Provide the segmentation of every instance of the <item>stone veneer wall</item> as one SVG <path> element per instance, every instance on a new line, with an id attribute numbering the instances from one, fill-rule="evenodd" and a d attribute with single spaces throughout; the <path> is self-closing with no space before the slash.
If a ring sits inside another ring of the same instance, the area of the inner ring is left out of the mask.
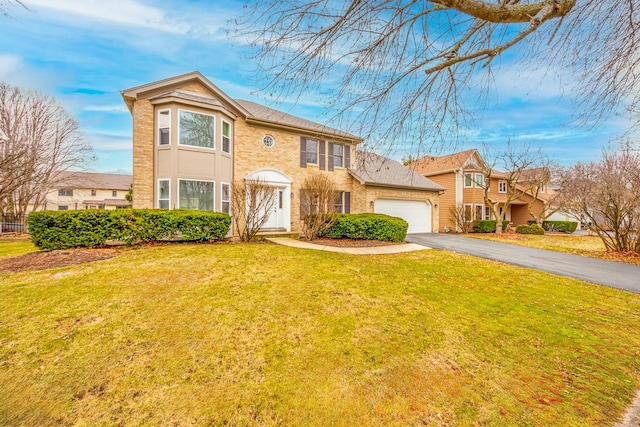
<path id="1" fill-rule="evenodd" d="M 148 99 L 135 101 L 133 109 L 133 208 L 139 209 L 150 208 L 154 207 L 154 147 L 154 108 Z"/>

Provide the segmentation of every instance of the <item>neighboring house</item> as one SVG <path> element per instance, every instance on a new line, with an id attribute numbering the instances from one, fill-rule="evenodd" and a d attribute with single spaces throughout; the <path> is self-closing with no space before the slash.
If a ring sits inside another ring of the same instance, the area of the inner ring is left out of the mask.
<path id="1" fill-rule="evenodd" d="M 366 156 L 356 155 L 356 147 L 363 140 L 354 135 L 248 101 L 233 99 L 197 71 L 125 90 L 121 94 L 133 117 L 133 208 L 191 208 L 225 212 L 231 214 L 231 184 L 257 178 L 267 182 L 277 189 L 275 207 L 263 229 L 300 232 L 304 213 L 300 203 L 304 180 L 313 173 L 322 173 L 330 177 L 339 192 L 340 201 L 335 204 L 339 212 L 350 213 L 395 211 L 389 205 L 416 202 L 429 207 L 422 210 L 434 213 L 427 219 L 426 214 L 418 220 L 418 230 L 437 230 L 437 211 L 438 197 L 443 188 L 404 169 L 398 178 L 388 181 L 383 179 L 384 163 L 390 168 L 397 168 L 397 163 L 390 160 L 369 168 Z M 364 170 L 375 171 L 371 176 L 364 174 Z"/>
<path id="2" fill-rule="evenodd" d="M 411 169 L 448 189 L 440 198 L 440 216 L 439 221 L 440 231 L 460 231 L 451 212 L 455 207 L 463 207 L 466 217 L 471 220 L 492 219 L 490 207 L 485 204 L 484 195 L 485 173 L 486 165 L 476 149 L 472 149 L 444 156 L 435 157 L 425 156 L 408 165 Z M 507 208 L 505 218 L 514 226 L 525 224 L 533 218 L 529 212 L 528 204 L 534 199 L 520 186 L 521 193 Z M 498 209 L 502 210 L 508 194 L 506 175 L 498 171 L 493 170 L 491 174 L 491 181 L 489 185 L 489 199 L 491 203 L 498 203 Z M 534 212 L 542 210 L 542 201 L 538 200 L 533 204 Z M 546 189 L 541 189 L 538 198 L 544 198 Z"/>
<path id="3" fill-rule="evenodd" d="M 114 209 L 131 207 L 131 203 L 126 200 L 126 196 L 132 183 L 132 175 L 109 174 L 82 172 L 62 172 L 58 185 L 47 194 L 44 204 L 36 209 L 41 210 L 68 210 L 91 209 Z M 30 206 L 29 211 L 34 210 Z"/>

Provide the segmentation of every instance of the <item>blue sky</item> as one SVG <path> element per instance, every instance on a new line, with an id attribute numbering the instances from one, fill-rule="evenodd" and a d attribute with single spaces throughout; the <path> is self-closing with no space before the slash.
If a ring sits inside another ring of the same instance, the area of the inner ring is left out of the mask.
<path id="1" fill-rule="evenodd" d="M 120 90 L 195 70 L 200 71 L 230 96 L 270 105 L 268 100 L 255 93 L 260 87 L 260 80 L 241 40 L 228 40 L 225 30 L 231 28 L 229 22 L 242 12 L 242 1 L 197 0 L 193 1 L 166 0 L 160 1 L 138 0 L 23 0 L 30 10 L 26 11 L 16 7 L 10 8 L 11 18 L 0 17 L 0 80 L 20 87 L 37 90 L 54 96 L 79 122 L 84 136 L 93 147 L 98 159 L 90 169 L 101 172 L 130 173 L 132 168 L 131 139 L 131 117 L 120 95 Z M 531 74 L 521 72 L 519 63 L 505 56 L 495 74 L 495 81 L 487 109 L 478 112 L 479 118 L 475 125 L 461 130 L 461 143 L 452 149 L 460 150 L 490 144 L 500 144 L 509 139 L 526 141 L 539 146 L 559 163 L 568 164 L 597 157 L 603 147 L 623 135 L 630 126 L 625 119 L 615 117 L 594 129 L 569 124 L 573 110 L 571 96 L 564 84 L 572 78 L 565 70 L 548 70 L 544 84 L 542 72 Z M 313 102 L 285 106 L 288 112 L 315 121 L 323 121 L 321 102 L 315 96 Z M 397 160 L 408 154 L 400 148 L 392 154 Z"/>

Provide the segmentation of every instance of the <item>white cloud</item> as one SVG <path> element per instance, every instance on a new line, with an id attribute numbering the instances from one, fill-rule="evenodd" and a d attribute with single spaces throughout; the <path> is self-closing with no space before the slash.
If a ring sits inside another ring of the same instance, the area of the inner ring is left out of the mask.
<path id="1" fill-rule="evenodd" d="M 84 111 L 95 112 L 103 112 L 124 113 L 129 113 L 128 109 L 125 104 L 120 105 L 116 104 L 117 105 L 91 105 L 84 107 Z"/>
<path id="2" fill-rule="evenodd" d="M 8 78 L 12 74 L 18 70 L 21 66 L 21 59 L 18 55 L 4 54 L 0 54 L 0 79 L 4 80 Z"/>
<path id="3" fill-rule="evenodd" d="M 166 21 L 164 10 L 146 5 L 134 0 L 120 0 L 111 2 L 102 0 L 58 0 L 54 1 L 48 0 L 28 0 L 26 3 L 29 8 L 37 12 L 39 8 L 47 8 L 63 13 L 76 15 L 96 21 L 101 21 L 121 25 L 151 28 L 174 33 L 185 33 L 189 30 L 189 26 Z"/>

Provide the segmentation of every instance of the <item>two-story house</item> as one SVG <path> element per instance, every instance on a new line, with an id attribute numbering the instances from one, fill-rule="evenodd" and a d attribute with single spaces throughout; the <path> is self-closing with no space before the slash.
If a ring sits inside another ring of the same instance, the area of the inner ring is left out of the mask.
<path id="1" fill-rule="evenodd" d="M 131 207 L 131 203 L 125 199 L 132 183 L 132 176 L 121 174 L 109 174 L 86 172 L 66 172 L 60 172 L 56 186 L 48 192 L 44 201 L 37 209 L 48 210 L 108 209 L 114 209 Z M 32 206 L 29 211 L 33 210 Z"/>
<path id="2" fill-rule="evenodd" d="M 430 231 L 438 229 L 438 196 L 445 188 L 389 159 L 376 158 L 357 152 L 357 146 L 363 140 L 354 135 L 249 101 L 233 99 L 197 71 L 124 90 L 122 95 L 133 117 L 133 208 L 201 209 L 231 213 L 232 184 L 240 185 L 246 180 L 259 179 L 276 188 L 274 208 L 263 229 L 299 232 L 301 228 L 301 196 L 305 179 L 313 173 L 322 173 L 330 177 L 340 194 L 339 211 L 346 213 L 376 212 L 385 213 L 397 211 L 397 206 L 414 208 L 423 213 L 418 216 L 406 216 L 410 221 L 410 231 Z M 388 174 L 390 170 L 399 171 L 391 181 Z"/>
<path id="3" fill-rule="evenodd" d="M 460 231 L 452 210 L 462 208 L 466 217 L 471 221 L 493 219 L 490 207 L 485 203 L 484 188 L 488 186 L 488 199 L 491 204 L 496 204 L 501 213 L 507 199 L 512 199 L 505 213 L 505 219 L 515 226 L 526 223 L 533 218 L 529 211 L 529 204 L 534 212 L 541 212 L 546 189 L 541 188 L 535 201 L 526 186 L 516 184 L 515 189 L 509 189 L 507 175 L 497 170 L 491 170 L 490 182 L 486 182 L 487 178 L 486 174 L 487 168 L 477 149 L 473 149 L 437 157 L 425 156 L 410 164 L 410 168 L 418 173 L 447 188 L 446 192 L 440 197 L 439 226 L 441 231 Z M 517 197 L 510 196 L 510 191 L 515 193 Z"/>

